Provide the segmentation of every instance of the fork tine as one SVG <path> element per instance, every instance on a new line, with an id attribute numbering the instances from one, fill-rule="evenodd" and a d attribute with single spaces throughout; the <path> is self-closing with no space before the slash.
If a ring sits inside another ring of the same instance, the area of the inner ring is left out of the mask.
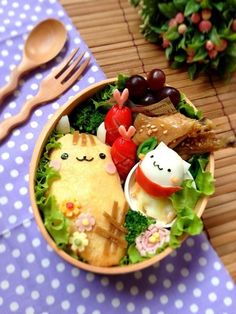
<path id="1" fill-rule="evenodd" d="M 69 88 L 74 82 L 78 80 L 78 79 L 82 74 L 87 67 L 89 63 L 91 58 L 89 57 L 87 58 L 86 58 L 84 62 L 83 62 L 75 73 L 63 84 L 64 87 Z"/>
<path id="2" fill-rule="evenodd" d="M 74 57 L 78 51 L 79 49 L 80 48 L 75 48 L 67 58 L 65 58 L 63 62 L 54 69 L 54 74 L 57 79 L 58 76 L 70 62 Z"/>
<path id="3" fill-rule="evenodd" d="M 59 77 L 59 78 L 62 83 L 71 72 L 72 74 L 72 72 L 82 59 L 85 53 L 86 52 L 84 52 L 80 54 L 68 67 Z"/>

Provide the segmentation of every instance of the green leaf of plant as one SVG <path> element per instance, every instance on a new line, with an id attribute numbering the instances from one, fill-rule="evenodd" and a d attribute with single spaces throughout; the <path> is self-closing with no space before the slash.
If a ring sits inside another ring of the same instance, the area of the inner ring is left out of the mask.
<path id="1" fill-rule="evenodd" d="M 171 46 L 165 49 L 165 53 L 166 57 L 168 60 L 171 59 L 171 55 L 173 51 L 173 47 Z"/>
<path id="2" fill-rule="evenodd" d="M 159 3 L 158 6 L 159 9 L 162 14 L 168 18 L 173 18 L 177 13 L 177 11 L 175 5 L 173 3 L 169 2 L 170 3 Z"/>
<path id="3" fill-rule="evenodd" d="M 184 62 L 186 59 L 186 54 L 178 54 L 180 55 L 176 55 L 174 59 L 175 61 L 180 62 Z"/>
<path id="4" fill-rule="evenodd" d="M 210 172 L 206 172 L 204 171 L 202 172 L 198 172 L 197 176 L 195 181 L 198 189 L 205 195 L 211 195 L 214 193 L 215 189 L 214 184 L 214 180 Z"/>
<path id="5" fill-rule="evenodd" d="M 188 1 L 189 0 L 173 0 L 173 2 L 177 10 L 183 12 L 186 5 Z"/>
<path id="6" fill-rule="evenodd" d="M 236 58 L 236 42 L 234 43 L 230 43 L 228 46 L 226 51 L 227 55 L 229 55 Z"/>
<path id="7" fill-rule="evenodd" d="M 188 74 L 190 79 L 193 80 L 195 77 L 197 71 L 197 67 L 196 63 L 191 64 L 188 68 Z"/>
<path id="8" fill-rule="evenodd" d="M 202 48 L 198 49 L 198 50 L 194 56 L 193 58 L 193 62 L 194 62 L 198 61 L 203 60 L 207 57 L 208 53 L 207 52 L 204 48 L 203 46 Z"/>
<path id="9" fill-rule="evenodd" d="M 220 44 L 220 38 L 219 34 L 218 34 L 215 26 L 213 26 L 211 31 L 209 35 L 211 41 L 217 46 Z"/>
<path id="10" fill-rule="evenodd" d="M 185 16 L 189 16 L 191 14 L 198 11 L 200 7 L 200 4 L 198 3 L 194 0 L 189 0 L 185 8 L 184 14 Z"/>
<path id="11" fill-rule="evenodd" d="M 169 28 L 167 32 L 164 34 L 165 38 L 169 40 L 170 41 L 176 40 L 176 39 L 180 37 L 180 35 L 177 30 L 177 27 L 171 27 L 173 28 Z"/>

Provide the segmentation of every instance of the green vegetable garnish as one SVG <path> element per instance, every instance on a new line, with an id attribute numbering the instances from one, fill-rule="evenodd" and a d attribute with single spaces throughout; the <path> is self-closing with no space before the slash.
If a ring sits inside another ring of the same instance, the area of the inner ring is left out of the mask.
<path id="1" fill-rule="evenodd" d="M 187 103 L 185 99 L 183 94 L 181 94 L 181 99 L 177 107 L 177 110 L 184 115 L 190 118 L 195 119 L 200 119 L 202 116 L 202 112 L 194 108 L 194 107 Z"/>
<path id="2" fill-rule="evenodd" d="M 136 242 L 135 241 L 136 237 L 146 230 L 151 224 L 155 223 L 155 219 L 145 216 L 139 212 L 131 210 L 129 210 L 126 216 L 124 226 L 127 230 L 128 232 L 126 236 L 126 241 L 128 242 L 128 246 Z"/>
<path id="3" fill-rule="evenodd" d="M 150 151 L 154 149 L 157 145 L 158 143 L 156 138 L 155 137 L 151 137 L 149 138 L 139 145 L 138 149 L 137 150 L 137 157 L 140 158 L 140 155 L 145 155 Z"/>

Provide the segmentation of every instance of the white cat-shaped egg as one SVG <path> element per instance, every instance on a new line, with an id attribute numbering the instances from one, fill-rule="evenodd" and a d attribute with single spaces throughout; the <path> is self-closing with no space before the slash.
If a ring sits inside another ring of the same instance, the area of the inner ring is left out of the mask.
<path id="1" fill-rule="evenodd" d="M 154 218 L 161 223 L 166 225 L 172 222 L 176 214 L 171 202 L 168 197 L 181 189 L 181 183 L 186 179 L 193 179 L 189 171 L 190 164 L 183 160 L 175 151 L 171 149 L 162 142 L 155 148 L 155 149 L 147 153 L 141 162 L 134 166 L 127 178 L 125 185 L 125 193 L 130 206 L 134 210 L 140 211 L 146 215 Z"/>

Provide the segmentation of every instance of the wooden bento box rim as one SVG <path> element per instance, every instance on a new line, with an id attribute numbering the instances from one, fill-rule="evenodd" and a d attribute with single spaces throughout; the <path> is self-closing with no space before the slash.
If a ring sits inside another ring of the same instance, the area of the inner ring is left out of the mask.
<path id="1" fill-rule="evenodd" d="M 45 227 L 38 207 L 36 203 L 34 186 L 35 188 L 35 178 L 38 165 L 40 159 L 44 148 L 49 136 L 55 128 L 58 122 L 62 116 L 68 114 L 80 103 L 82 103 L 87 99 L 95 94 L 95 93 L 106 85 L 112 83 L 117 79 L 112 78 L 110 79 L 105 79 L 86 88 L 74 96 L 61 107 L 57 110 L 46 124 L 37 141 L 30 164 L 29 175 L 29 190 L 33 213 L 38 226 L 43 236 L 54 251 L 66 261 L 71 264 L 83 270 L 100 274 L 113 275 L 124 274 L 144 269 L 158 262 L 171 253 L 174 250 L 169 247 L 159 254 L 145 261 L 130 265 L 109 267 L 100 267 L 87 264 L 72 257 L 57 246 L 49 234 Z M 207 204 L 208 198 L 207 196 L 200 198 L 195 208 L 198 216 L 201 217 Z M 211 153 L 208 166 L 208 170 L 214 175 L 214 157 Z M 184 241 L 187 235 L 183 235 L 182 241 Z M 187 99 L 190 104 L 193 104 Z"/>

